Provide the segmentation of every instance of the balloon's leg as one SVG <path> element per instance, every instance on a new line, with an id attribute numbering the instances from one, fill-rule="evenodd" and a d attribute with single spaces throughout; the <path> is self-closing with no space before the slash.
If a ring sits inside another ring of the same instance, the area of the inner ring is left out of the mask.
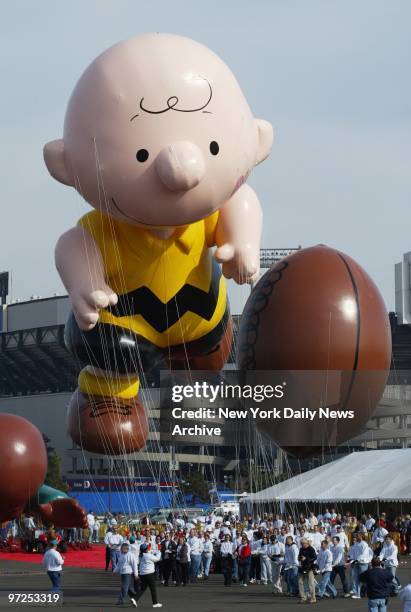
<path id="1" fill-rule="evenodd" d="M 222 370 L 229 357 L 231 351 L 233 338 L 233 329 L 232 318 L 229 316 L 224 333 L 218 344 L 204 354 L 190 355 L 190 348 L 188 344 L 187 349 L 187 357 L 185 360 L 179 359 L 170 359 L 170 369 L 175 370 L 185 370 L 189 369 L 196 370 L 209 370 L 218 371 Z"/>

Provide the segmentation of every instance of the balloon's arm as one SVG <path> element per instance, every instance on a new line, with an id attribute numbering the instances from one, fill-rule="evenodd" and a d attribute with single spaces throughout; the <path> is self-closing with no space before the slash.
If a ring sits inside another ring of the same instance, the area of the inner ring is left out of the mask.
<path id="1" fill-rule="evenodd" d="M 117 294 L 106 284 L 103 259 L 99 248 L 90 234 L 82 227 L 78 226 L 71 229 L 61 236 L 57 243 L 55 251 L 55 260 L 57 269 L 70 297 L 74 315 L 80 328 L 84 330 L 91 330 L 96 324 L 99 317 L 99 310 L 117 304 Z"/>
<path id="2" fill-rule="evenodd" d="M 255 282 L 258 278 L 260 267 L 260 248 L 263 216 L 260 203 L 255 193 L 246 183 L 245 184 L 221 207 L 216 229 L 216 243 L 218 248 L 215 253 L 215 258 L 223 265 L 223 274 L 228 278 L 232 278 L 239 284 Z"/>

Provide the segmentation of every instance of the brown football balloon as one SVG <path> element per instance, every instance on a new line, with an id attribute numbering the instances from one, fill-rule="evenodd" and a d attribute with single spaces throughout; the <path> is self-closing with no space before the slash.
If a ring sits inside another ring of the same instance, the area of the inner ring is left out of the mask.
<path id="1" fill-rule="evenodd" d="M 0 413 L 0 520 L 7 520 L 17 517 L 22 511 L 27 501 L 38 491 L 39 487 L 43 484 L 47 468 L 47 455 L 45 445 L 41 434 L 37 428 L 24 418 L 16 415 L 5 413 Z"/>
<path id="2" fill-rule="evenodd" d="M 243 371 L 269 370 L 283 371 L 288 383 L 287 400 L 301 407 L 307 404 L 326 406 L 334 410 L 353 411 L 354 417 L 330 419 L 327 423 L 315 420 L 311 425 L 305 421 L 261 421 L 256 425 L 287 451 L 297 456 L 309 456 L 341 444 L 358 435 L 375 409 L 383 393 L 389 372 L 391 357 L 391 336 L 388 314 L 379 290 L 365 271 L 350 256 L 321 244 L 296 252 L 273 266 L 257 283 L 247 302 L 241 319 L 237 347 L 237 368 Z M 322 431 L 319 445 L 319 427 Z"/>

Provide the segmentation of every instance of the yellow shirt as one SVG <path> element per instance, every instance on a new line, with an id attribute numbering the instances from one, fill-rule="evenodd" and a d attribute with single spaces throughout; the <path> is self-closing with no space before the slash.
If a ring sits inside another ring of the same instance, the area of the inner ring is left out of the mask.
<path id="1" fill-rule="evenodd" d="M 213 330 L 222 319 L 226 308 L 226 286 L 219 267 L 208 249 L 215 245 L 215 232 L 218 219 L 218 211 L 205 219 L 177 229 L 171 237 L 163 241 L 148 230 L 124 223 L 99 211 L 92 211 L 80 219 L 79 224 L 90 233 L 100 250 L 103 258 L 107 284 L 120 296 L 117 306 L 100 311 L 100 321 L 130 329 L 162 348 L 198 339 Z"/>

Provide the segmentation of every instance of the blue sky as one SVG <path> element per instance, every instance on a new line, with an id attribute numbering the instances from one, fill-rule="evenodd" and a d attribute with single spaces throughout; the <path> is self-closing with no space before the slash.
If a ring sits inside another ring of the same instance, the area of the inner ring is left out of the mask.
<path id="1" fill-rule="evenodd" d="M 68 2 L 17 0 L 3 4 L 0 31 L 0 59 L 1 79 L 0 114 L 2 189 L 1 209 L 0 268 L 13 270 L 13 298 L 27 298 L 33 294 L 45 296 L 63 290 L 52 262 L 55 240 L 89 208 L 75 192 L 51 180 L 42 162 L 42 144 L 61 135 L 66 104 L 74 84 L 88 63 L 101 51 L 121 39 L 147 31 L 163 31 L 187 35 L 209 46 L 227 62 L 239 81 L 256 116 L 269 120 L 275 128 L 274 149 L 269 159 L 254 171 L 250 181 L 261 199 L 265 216 L 263 243 L 266 247 L 325 244 L 341 249 L 361 263 L 378 284 L 389 308 L 394 306 L 394 265 L 411 246 L 411 35 L 411 2 L 330 0 L 188 1 L 72 0 Z M 232 291 L 235 312 L 247 290 Z"/>

